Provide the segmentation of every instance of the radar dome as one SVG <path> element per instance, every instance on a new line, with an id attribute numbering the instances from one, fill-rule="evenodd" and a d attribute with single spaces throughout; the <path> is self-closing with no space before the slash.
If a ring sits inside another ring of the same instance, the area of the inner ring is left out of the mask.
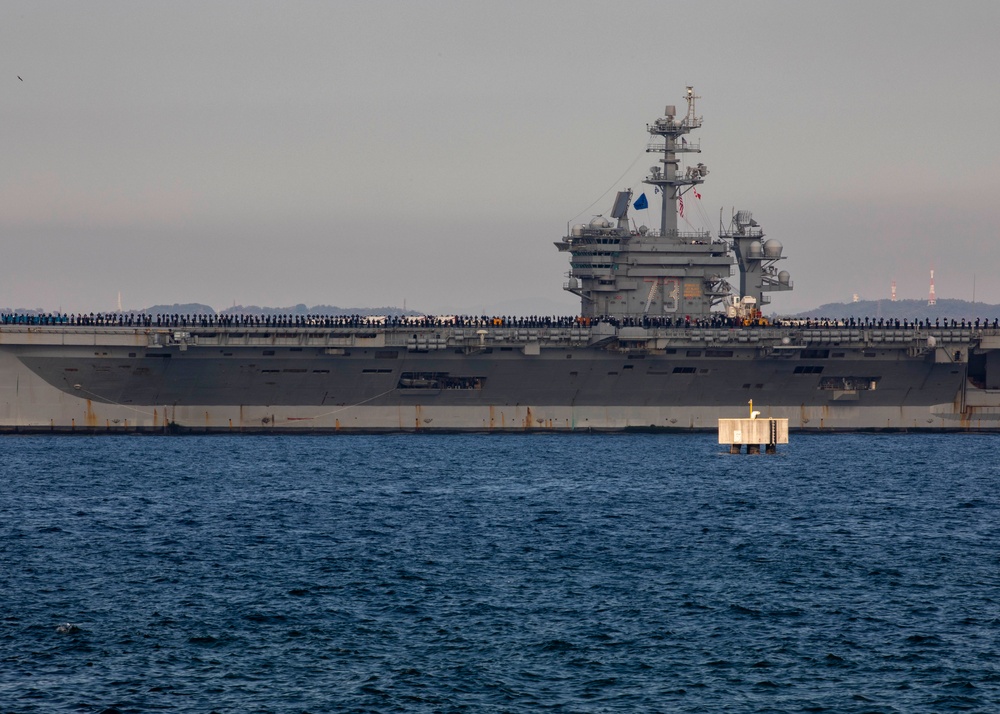
<path id="1" fill-rule="evenodd" d="M 790 285 L 790 275 L 788 271 L 783 271 L 778 272 L 778 282 L 782 285 Z"/>
<path id="2" fill-rule="evenodd" d="M 749 250 L 749 257 L 754 258 L 759 258 L 763 256 L 762 247 L 761 243 L 758 241 L 754 241 L 750 243 Z"/>
<path id="3" fill-rule="evenodd" d="M 567 286 L 569 290 L 574 290 L 579 288 L 579 281 L 574 277 L 570 277 Z"/>
<path id="4" fill-rule="evenodd" d="M 579 237 L 583 235 L 583 232 L 586 226 L 582 224 L 578 224 L 573 226 L 571 233 L 572 237 Z"/>
<path id="5" fill-rule="evenodd" d="M 591 228 L 608 228 L 611 226 L 611 222 L 607 219 L 601 216 L 596 216 L 591 220 L 589 224 Z"/>
<path id="6" fill-rule="evenodd" d="M 763 247 L 765 257 L 769 259 L 775 259 L 780 258 L 783 246 L 780 242 L 774 239 L 770 239 L 764 242 Z"/>

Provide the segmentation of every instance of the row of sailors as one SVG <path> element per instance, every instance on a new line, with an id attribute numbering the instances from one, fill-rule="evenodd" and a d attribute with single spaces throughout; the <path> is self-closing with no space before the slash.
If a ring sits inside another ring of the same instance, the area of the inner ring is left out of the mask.
<path id="1" fill-rule="evenodd" d="M 577 328 L 605 323 L 617 327 L 672 328 L 729 328 L 746 326 L 737 318 L 730 318 L 720 314 L 707 318 L 652 316 L 607 316 L 594 318 L 574 316 L 364 316 L 223 314 L 219 315 L 126 313 L 42 314 L 3 313 L 0 317 L 0 323 L 7 325 L 52 325 L 142 327 L 270 327 L 293 328 L 318 327 L 391 327 L 414 326 L 438 327 Z M 918 320 L 852 317 L 848 319 L 792 318 L 774 320 L 771 324 L 778 327 L 922 329 L 941 328 L 990 328 L 989 318 L 971 320 L 942 318 Z M 1000 328 L 1000 319 L 993 318 L 992 329 Z"/>
<path id="2" fill-rule="evenodd" d="M 860 329 L 927 329 L 956 328 L 971 329 L 1000 328 L 1000 319 L 977 318 L 974 320 L 941 318 L 916 320 L 903 319 L 869 318 L 830 319 L 826 318 L 778 318 L 770 321 L 746 324 L 742 319 L 718 314 L 708 318 L 693 319 L 689 317 L 680 318 L 660 317 L 626 317 L 618 316 L 598 318 L 588 323 L 604 322 L 620 327 L 628 327 L 737 328 L 763 326 L 788 327 L 803 327 L 811 329 L 851 328 Z"/>
<path id="3" fill-rule="evenodd" d="M 997 329 L 1000 325 L 1000 319 L 994 318 L 991 323 L 988 318 L 964 319 L 958 320 L 946 318 L 935 318 L 933 322 L 928 318 L 919 320 L 874 318 L 853 318 L 834 320 L 824 318 L 792 319 L 774 322 L 788 326 L 803 326 L 809 328 L 857 328 L 862 329 L 875 328 L 898 329 L 935 329 L 942 328 L 983 329 L 990 328 Z"/>
<path id="4" fill-rule="evenodd" d="M 569 316 L 494 317 L 484 316 L 374 316 L 350 315 L 335 316 L 323 315 L 193 314 L 103 313 L 75 314 L 35 314 L 5 313 L 0 316 L 0 323 L 7 325 L 50 325 L 136 327 L 267 327 L 293 328 L 316 327 L 395 327 L 399 326 L 520 327 L 540 328 L 589 326 L 601 320 Z"/>

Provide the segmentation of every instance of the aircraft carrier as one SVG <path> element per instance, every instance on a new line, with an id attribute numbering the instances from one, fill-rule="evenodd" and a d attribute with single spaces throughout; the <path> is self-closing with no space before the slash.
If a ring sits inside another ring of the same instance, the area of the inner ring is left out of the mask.
<path id="1" fill-rule="evenodd" d="M 1000 430 L 1000 330 L 970 323 L 772 322 L 762 317 L 771 293 L 793 288 L 788 272 L 778 269 L 784 246 L 766 236 L 749 211 L 737 211 L 717 233 L 678 230 L 678 217 L 708 174 L 707 166 L 686 159 L 700 152 L 700 143 L 687 137 L 702 125 L 693 88 L 687 87 L 685 111 L 670 106 L 647 129 L 655 162 L 644 182 L 659 205 L 659 227 L 636 226 L 629 212 L 649 200 L 628 190 L 617 194 L 609 214 L 570 228 L 555 247 L 569 255 L 570 268 L 564 288 L 581 298 L 578 317 L 294 318 L 157 315 L 4 317 L 0 330 L 0 431 L 10 433 L 203 432 L 588 431 L 715 429 L 719 418 L 745 415 L 750 399 L 764 417 L 786 418 L 796 430 Z"/>

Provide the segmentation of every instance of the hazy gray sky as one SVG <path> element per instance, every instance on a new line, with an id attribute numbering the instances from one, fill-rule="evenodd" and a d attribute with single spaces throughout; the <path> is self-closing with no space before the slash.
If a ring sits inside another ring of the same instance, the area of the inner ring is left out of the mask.
<path id="1" fill-rule="evenodd" d="M 977 300 L 1000 303 L 1000 82 L 1000 2 L 759 1 L 755 2 L 378 2 L 32 2 L 0 6 L 0 236 L 0 306 L 90 311 L 114 309 L 119 290 L 127 309 L 156 303 L 398 305 L 434 312 L 471 311 L 501 304 L 577 307 L 577 300 L 561 290 L 569 259 L 553 247 L 568 225 L 609 210 L 615 189 L 640 185 L 654 157 L 644 154 L 645 126 L 694 84 L 704 122 L 701 160 L 711 169 L 693 225 L 716 230 L 720 209 L 750 208 L 769 236 L 782 240 L 796 290 L 775 295 L 773 309 L 791 312 L 838 300 L 887 297 L 894 278 L 901 298 L 925 298 L 932 266 L 939 297 L 971 298 L 974 274 Z"/>

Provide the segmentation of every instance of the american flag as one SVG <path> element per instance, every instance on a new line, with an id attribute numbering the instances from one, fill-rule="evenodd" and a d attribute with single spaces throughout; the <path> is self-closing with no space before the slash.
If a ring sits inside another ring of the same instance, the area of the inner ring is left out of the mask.
<path id="1" fill-rule="evenodd" d="M 701 199 L 701 195 L 696 189 L 692 188 L 692 192 L 696 198 Z"/>
<path id="2" fill-rule="evenodd" d="M 679 214 L 682 218 L 684 215 L 684 205 L 682 196 L 678 196 L 678 206 Z"/>

